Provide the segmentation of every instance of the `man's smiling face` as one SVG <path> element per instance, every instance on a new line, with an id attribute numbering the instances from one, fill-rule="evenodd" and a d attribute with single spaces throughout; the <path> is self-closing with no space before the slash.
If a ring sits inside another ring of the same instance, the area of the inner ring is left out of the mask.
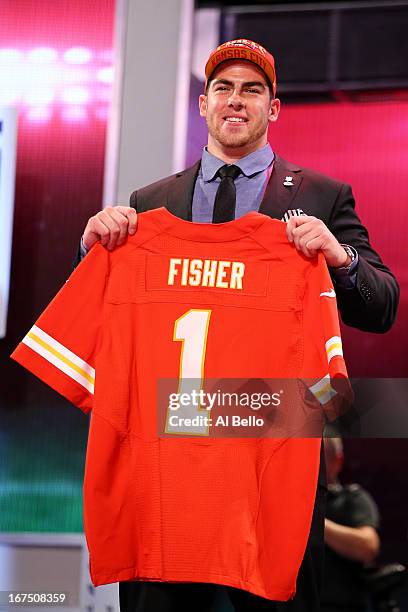
<path id="1" fill-rule="evenodd" d="M 222 158 L 221 154 L 238 158 L 242 157 L 265 145 L 267 141 L 268 124 L 278 118 L 280 105 L 279 100 L 272 98 L 264 72 L 253 63 L 243 60 L 224 61 L 214 72 L 206 95 L 200 95 L 200 113 L 206 120 L 209 132 L 208 141 L 208 149 L 210 153 Z"/>

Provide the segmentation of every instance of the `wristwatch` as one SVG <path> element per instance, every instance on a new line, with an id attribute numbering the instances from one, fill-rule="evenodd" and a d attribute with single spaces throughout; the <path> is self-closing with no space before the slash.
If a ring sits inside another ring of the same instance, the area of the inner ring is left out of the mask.
<path id="1" fill-rule="evenodd" d="M 340 244 L 346 252 L 348 256 L 349 256 L 351 261 L 350 262 L 347 266 L 343 266 L 339 268 L 338 269 L 346 271 L 349 271 L 352 265 L 356 258 L 356 253 L 354 249 L 348 245 L 344 244 Z"/>

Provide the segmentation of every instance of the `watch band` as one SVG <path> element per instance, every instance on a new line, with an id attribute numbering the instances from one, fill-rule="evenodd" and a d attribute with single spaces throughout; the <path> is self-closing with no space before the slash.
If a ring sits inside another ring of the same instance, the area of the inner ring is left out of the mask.
<path id="1" fill-rule="evenodd" d="M 349 256 L 351 260 L 349 264 L 346 266 L 342 266 L 341 268 L 337 268 L 343 270 L 348 271 L 351 267 L 356 258 L 356 253 L 354 249 L 348 245 L 346 244 L 341 244 L 341 245 L 346 252 L 348 256 Z"/>

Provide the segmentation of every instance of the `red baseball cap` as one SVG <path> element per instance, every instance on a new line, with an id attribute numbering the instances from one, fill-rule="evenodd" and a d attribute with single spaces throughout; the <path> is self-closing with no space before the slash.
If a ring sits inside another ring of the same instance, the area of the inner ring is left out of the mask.
<path id="1" fill-rule="evenodd" d="M 276 94 L 276 81 L 275 64 L 273 56 L 263 47 L 256 42 L 246 39 L 236 39 L 224 43 L 218 46 L 210 55 L 205 67 L 205 74 L 206 78 L 205 89 L 208 80 L 216 67 L 224 61 L 236 59 L 247 60 L 254 63 L 263 70 L 272 86 L 274 97 Z"/>

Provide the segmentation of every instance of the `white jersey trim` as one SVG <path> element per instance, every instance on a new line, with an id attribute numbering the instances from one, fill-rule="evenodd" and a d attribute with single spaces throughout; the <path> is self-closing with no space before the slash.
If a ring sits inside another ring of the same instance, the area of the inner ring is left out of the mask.
<path id="1" fill-rule="evenodd" d="M 330 380 L 330 375 L 328 374 L 316 383 L 310 387 L 310 390 L 319 402 L 322 406 L 323 405 L 327 404 L 337 393 L 331 385 Z"/>
<path id="2" fill-rule="evenodd" d="M 38 327 L 35 324 L 23 339 L 22 342 L 53 365 L 77 382 L 92 394 L 94 393 L 95 371 L 89 364 Z"/>
<path id="3" fill-rule="evenodd" d="M 340 336 L 333 336 L 325 344 L 328 361 L 330 363 L 331 359 L 337 356 L 343 357 L 342 342 Z"/>

